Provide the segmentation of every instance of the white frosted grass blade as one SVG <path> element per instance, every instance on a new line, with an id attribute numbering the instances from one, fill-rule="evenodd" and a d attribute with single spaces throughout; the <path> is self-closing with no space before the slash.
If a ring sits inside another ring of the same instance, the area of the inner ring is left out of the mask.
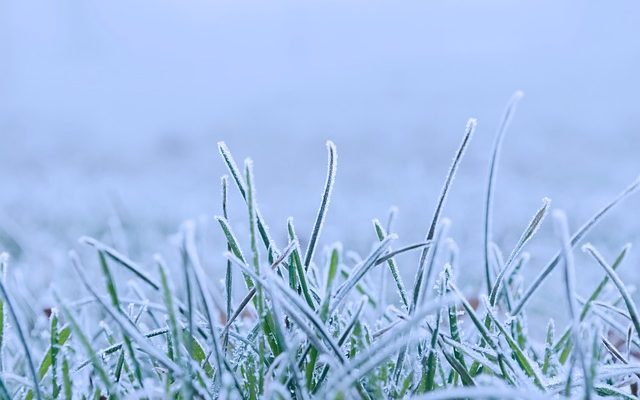
<path id="1" fill-rule="evenodd" d="M 586 378 L 584 388 L 584 398 L 589 400 L 592 396 L 592 379 L 586 355 L 581 342 L 579 311 L 576 292 L 575 273 L 575 267 L 571 240 L 569 237 L 569 229 L 566 215 L 561 210 L 555 210 L 553 215 L 556 232 L 561 241 L 562 251 L 562 257 L 564 261 L 564 279 L 565 293 L 567 297 L 572 327 L 572 332 L 574 343 L 574 348 L 584 376 Z"/>
<path id="2" fill-rule="evenodd" d="M 4 279 L 0 279 L 0 290 L 4 299 L 4 304 L 8 310 L 14 322 L 16 332 L 25 353 L 25 357 L 27 362 L 27 368 L 29 371 L 32 379 L 34 392 L 38 400 L 42 400 L 42 395 L 39 381 L 35 366 L 27 339 L 25 334 L 25 330 L 22 324 L 22 318 L 19 314 L 18 310 L 15 309 L 13 302 L 6 288 Z M 0 255 L 2 263 L 6 266 L 6 261 L 8 257 L 5 252 Z"/>
<path id="3" fill-rule="evenodd" d="M 362 279 L 383 255 L 393 240 L 397 239 L 397 235 L 391 234 L 378 243 L 375 249 L 370 254 L 360 265 L 355 268 L 349 276 L 348 280 L 343 283 L 337 290 L 330 307 L 330 314 L 336 310 L 346 298 L 349 293 Z"/>
<path id="4" fill-rule="evenodd" d="M 432 284 L 433 276 L 436 266 L 435 267 L 443 241 L 447 237 L 452 222 L 447 218 L 443 218 L 439 228 L 433 241 L 434 245 L 426 249 L 427 253 L 426 268 L 423 280 L 424 280 L 421 289 L 418 285 L 414 291 L 418 289 L 419 297 L 414 297 L 413 309 L 428 297 L 428 291 L 432 289 Z"/>
<path id="5" fill-rule="evenodd" d="M 477 126 L 477 120 L 474 118 L 470 118 L 467 123 L 462 141 L 453 160 L 447 175 L 437 203 L 429 230 L 426 239 L 430 240 L 434 237 L 435 231 L 437 226 L 452 183 L 455 177 L 459 164 L 463 157 L 469 142 Z"/>
<path id="6" fill-rule="evenodd" d="M 394 280 L 401 301 L 404 308 L 408 310 L 409 304 L 407 291 L 392 255 L 390 251 L 385 256 L 387 259 L 388 266 Z M 382 226 L 380 222 L 376 219 L 374 219 L 373 222 L 376 233 L 379 240 L 383 240 L 387 236 L 387 232 Z M 392 218 L 388 219 L 391 221 Z M 387 224 L 390 226 L 391 223 Z"/>
<path id="7" fill-rule="evenodd" d="M 460 163 L 470 140 L 477 127 L 477 120 L 474 118 L 470 118 L 467 123 L 462 141 L 454 158 L 444 182 L 434 213 L 428 232 L 426 236 L 426 241 L 430 241 L 434 238 L 441 214 L 443 209 L 452 183 Z M 413 300 L 411 304 L 411 311 L 415 310 L 420 292 L 420 286 L 422 283 L 424 271 L 424 263 L 430 250 L 426 248 L 422 250 L 419 260 L 419 264 L 416 276 L 413 293 Z"/>
<path id="8" fill-rule="evenodd" d="M 613 208 L 631 194 L 635 192 L 640 186 L 640 176 L 614 199 L 600 210 L 570 237 L 570 244 L 572 247 L 576 246 L 593 227 Z M 531 297 L 537 290 L 546 278 L 557 265 L 562 257 L 560 251 L 536 277 L 532 283 L 525 292 L 519 302 L 512 311 L 513 316 L 520 313 Z"/>
<path id="9" fill-rule="evenodd" d="M 538 210 L 521 236 L 505 264 L 502 268 L 495 281 L 490 292 L 490 304 L 495 307 L 497 298 L 502 289 L 503 283 L 505 276 L 509 274 L 513 263 L 519 255 L 525 246 L 537 232 L 548 211 L 550 205 L 550 201 L 548 198 L 544 198 L 542 207 Z"/>
<path id="10" fill-rule="evenodd" d="M 80 243 L 86 244 L 94 248 L 103 252 L 119 264 L 127 269 L 150 286 L 156 290 L 160 290 L 160 285 L 155 280 L 145 273 L 143 268 L 123 254 L 101 242 L 91 237 L 84 236 L 79 239 Z"/>
<path id="11" fill-rule="evenodd" d="M 500 155 L 505 134 L 515 112 L 517 105 L 524 95 L 523 91 L 516 91 L 507 104 L 494 140 L 493 148 L 490 162 L 484 211 L 484 271 L 488 294 L 491 290 L 492 286 L 492 281 L 490 263 L 490 243 L 492 242 L 493 206 L 494 189 Z"/>
<path id="12" fill-rule="evenodd" d="M 331 141 L 327 141 L 328 160 L 327 175 L 321 203 L 304 257 L 304 266 L 306 267 L 310 265 L 317 245 L 317 241 L 326 217 L 327 210 L 330 200 L 335 180 L 337 165 L 337 154 L 335 144 Z"/>
<path id="13" fill-rule="evenodd" d="M 637 333 L 640 338 L 640 319 L 636 305 L 622 280 L 619 276 L 613 269 L 604 259 L 594 246 L 588 243 L 583 246 L 583 250 L 591 255 L 605 271 L 620 293 L 624 301 L 631 320 Z"/>
<path id="14" fill-rule="evenodd" d="M 224 142 L 218 142 L 218 148 L 221 155 L 231 174 L 233 179 L 246 203 L 248 200 L 246 183 L 243 178 L 243 176 L 228 148 Z M 269 253 L 278 253 L 278 249 L 270 235 L 269 230 L 260 212 L 256 206 L 256 211 L 255 211 L 259 232 L 265 247 L 268 249 Z"/>

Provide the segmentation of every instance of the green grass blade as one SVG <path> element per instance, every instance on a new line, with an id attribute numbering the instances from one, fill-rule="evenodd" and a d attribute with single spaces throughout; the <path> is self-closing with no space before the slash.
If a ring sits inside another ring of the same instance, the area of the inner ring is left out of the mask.
<path id="1" fill-rule="evenodd" d="M 327 176 L 320 207 L 315 221 L 308 245 L 304 257 L 304 265 L 308 267 L 311 263 L 317 245 L 317 241 L 325 219 L 328 205 L 330 200 L 335 180 L 337 165 L 337 157 L 336 148 L 333 142 L 327 140 L 328 161 Z"/>
<path id="2" fill-rule="evenodd" d="M 397 268 L 395 261 L 393 257 L 388 257 L 387 262 L 391 273 L 397 288 L 398 293 L 403 306 L 407 311 L 409 307 L 409 303 L 407 291 L 400 274 Z M 382 241 L 387 235 L 387 233 L 378 220 L 374 218 L 373 222 L 376 233 L 378 240 Z M 387 256 L 390 254 L 388 252 Z"/>

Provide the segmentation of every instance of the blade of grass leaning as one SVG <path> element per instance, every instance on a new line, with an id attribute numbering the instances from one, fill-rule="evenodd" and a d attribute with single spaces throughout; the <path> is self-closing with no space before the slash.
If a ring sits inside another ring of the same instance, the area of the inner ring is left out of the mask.
<path id="1" fill-rule="evenodd" d="M 113 260 L 131 272 L 157 291 L 160 290 L 159 284 L 143 271 L 143 268 L 127 257 L 116 250 L 91 237 L 85 236 L 79 239 L 79 242 L 90 246 L 102 251 Z"/>
<path id="2" fill-rule="evenodd" d="M 239 304 L 238 306 L 226 323 L 223 329 L 223 334 L 226 334 L 229 330 L 231 326 L 237 319 L 245 309 L 248 304 L 254 297 L 256 292 L 256 288 L 254 286 L 247 294 Z M 283 251 L 279 256 L 279 258 L 271 265 L 271 269 L 275 269 L 289 256 L 296 246 L 296 242 L 291 242 Z M 243 260 L 239 259 L 240 261 L 244 262 Z"/>
<path id="3" fill-rule="evenodd" d="M 373 267 L 375 266 L 377 261 L 385 252 L 393 240 L 397 239 L 397 235 L 393 234 L 390 234 L 380 242 L 367 258 L 367 259 L 354 269 L 347 280 L 338 288 L 330 306 L 330 313 L 334 312 L 346 298 L 349 293 L 357 284 L 369 271 Z"/>
<path id="4" fill-rule="evenodd" d="M 246 202 L 248 202 L 248 191 L 242 174 L 228 148 L 224 142 L 218 142 L 218 149 L 241 195 Z M 269 233 L 269 231 L 259 210 L 256 207 L 255 211 L 258 228 L 260 235 L 265 247 L 269 253 L 269 261 L 273 263 L 274 254 L 279 252 Z"/>
<path id="5" fill-rule="evenodd" d="M 506 275 L 507 277 L 513 263 L 517 258 L 525 246 L 533 237 L 537 232 L 546 215 L 551 202 L 547 197 L 542 200 L 543 205 L 536 213 L 521 236 L 505 264 L 501 270 L 492 286 L 489 299 L 491 305 L 495 307 L 498 296 L 502 290 L 503 282 Z"/>
<path id="6" fill-rule="evenodd" d="M 26 362 L 33 384 L 33 389 L 38 400 L 43 399 L 39 381 L 29 346 L 27 342 L 21 318 L 19 317 L 18 312 L 14 307 L 11 299 L 5 285 L 4 279 L 0 279 L 0 291 L 4 300 L 4 305 L 8 310 L 14 322 L 15 330 L 25 353 Z M 0 254 L 6 269 L 6 261 L 8 257 L 6 253 Z"/>
<path id="7" fill-rule="evenodd" d="M 219 223 L 227 241 L 228 251 L 231 251 L 235 256 L 244 261 L 246 259 L 241 249 L 238 241 L 234 234 L 230 224 L 226 217 L 216 216 L 215 218 Z M 253 284 L 251 280 L 247 275 L 243 275 L 247 289 L 253 289 Z"/>
<path id="8" fill-rule="evenodd" d="M 301 260 L 301 253 L 299 245 L 299 241 L 293 222 L 293 218 L 289 217 L 287 221 L 287 228 L 289 240 L 296 243 L 290 256 L 290 262 L 293 266 L 292 270 L 296 270 L 296 276 L 300 286 L 300 290 L 309 306 L 310 307 L 315 310 L 316 306 L 310 290 L 307 277 L 307 273 L 309 265 L 305 265 Z"/>
<path id="9" fill-rule="evenodd" d="M 484 208 L 484 230 L 483 235 L 484 265 L 485 281 L 488 293 L 490 293 L 493 286 L 490 264 L 490 244 L 492 243 L 493 207 L 495 184 L 503 141 L 518 104 L 525 94 L 521 91 L 516 91 L 509 101 L 506 107 L 497 131 L 494 142 L 490 162 Z"/>
<path id="10" fill-rule="evenodd" d="M 562 365 L 564 364 L 570 352 L 572 344 L 571 339 L 571 327 L 569 326 L 557 341 L 553 348 L 556 353 L 561 352 L 559 359 Z M 609 281 L 609 276 L 605 274 L 605 275 L 591 294 L 583 306 L 580 315 L 580 321 L 582 322 L 587 316 L 592 304 L 597 300 Z M 614 271 L 620 266 L 631 248 L 631 244 L 627 244 L 623 248 L 611 266 Z"/>
<path id="11" fill-rule="evenodd" d="M 477 120 L 472 118 L 468 120 L 462 142 L 459 147 L 448 172 L 436 206 L 432 220 L 425 241 L 430 241 L 434 238 L 443 208 L 452 183 L 461 160 L 472 136 L 477 126 Z M 427 254 L 431 249 L 424 248 L 421 253 L 420 259 L 413 290 L 413 301 L 410 308 L 413 311 L 417 305 L 417 295 L 420 291 L 420 286 L 422 283 L 422 277 L 424 273 L 424 264 L 427 258 Z"/>
<path id="12" fill-rule="evenodd" d="M 227 259 L 226 265 L 225 276 L 226 316 L 227 320 L 231 317 L 233 308 L 232 304 L 233 300 L 233 274 L 231 262 Z M 222 215 L 225 220 L 229 220 L 227 204 L 228 198 L 228 178 L 226 175 L 221 178 L 222 208 Z M 228 347 L 228 334 L 223 337 L 223 347 L 226 351 Z M 227 242 L 227 251 L 231 251 L 231 245 Z"/>
<path id="13" fill-rule="evenodd" d="M 640 176 L 614 199 L 600 210 L 570 237 L 570 247 L 576 246 L 593 227 L 612 209 L 640 187 Z M 536 277 L 527 289 L 518 303 L 512 311 L 512 315 L 516 315 L 520 313 L 531 297 L 535 293 L 542 283 L 560 261 L 561 257 L 560 251 Z"/>
<path id="14" fill-rule="evenodd" d="M 403 306 L 407 311 L 409 307 L 408 295 L 406 288 L 403 282 L 400 274 L 397 268 L 395 261 L 393 257 L 389 257 L 387 261 L 389 268 L 397 288 L 398 293 Z M 374 218 L 373 222 L 375 231 L 379 241 L 382 241 L 387 235 L 387 233 L 378 220 Z M 388 256 L 391 253 L 387 253 Z"/>
<path id="15" fill-rule="evenodd" d="M 569 311 L 572 327 L 572 333 L 576 355 L 583 372 L 584 382 L 584 398 L 587 400 L 592 397 L 593 378 L 588 367 L 588 361 L 581 344 L 580 331 L 580 324 L 576 294 L 575 283 L 575 271 L 572 247 L 572 242 L 569 236 L 569 229 L 566 216 L 563 211 L 555 210 L 553 214 L 556 233 L 560 237 L 562 249 L 562 255 L 564 262 L 564 281 L 565 291 L 569 306 Z"/>
<path id="16" fill-rule="evenodd" d="M 594 246 L 590 244 L 584 244 L 583 250 L 592 256 L 605 271 L 618 290 L 623 299 L 628 312 L 637 334 L 640 338 L 640 319 L 636 305 L 622 280 L 612 267 L 608 264 Z"/>
<path id="17" fill-rule="evenodd" d="M 306 267 L 310 265 L 316 248 L 318 239 L 325 219 L 335 180 L 337 165 L 337 154 L 335 144 L 331 141 L 327 141 L 326 145 L 328 153 L 327 171 L 327 175 L 323 193 L 321 203 L 305 253 L 304 258 L 304 266 Z"/>

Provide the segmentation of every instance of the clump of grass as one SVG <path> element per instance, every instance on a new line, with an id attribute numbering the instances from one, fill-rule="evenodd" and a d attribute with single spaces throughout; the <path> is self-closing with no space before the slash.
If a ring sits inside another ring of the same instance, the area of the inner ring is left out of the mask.
<path id="1" fill-rule="evenodd" d="M 468 123 L 422 242 L 396 247 L 399 236 L 388 222 L 385 227 L 375 218 L 372 250 L 366 256 L 348 256 L 338 243 L 319 251 L 337 169 L 337 146 L 328 141 L 328 167 L 319 210 L 308 234 L 308 243 L 301 242 L 292 218 L 282 223 L 287 229 L 286 241 L 276 243 L 258 206 L 258 192 L 251 160 L 246 160 L 242 171 L 227 146 L 220 142 L 219 150 L 231 178 L 222 177 L 222 215 L 216 217 L 227 251 L 216 259 L 202 258 L 204 237 L 193 222 L 184 223 L 176 241 L 177 262 L 169 263 L 157 255 L 153 266 L 144 266 L 100 240 L 84 237 L 79 241 L 95 252 L 96 265 L 83 261 L 74 251 L 69 255 L 80 285 L 89 296 L 80 300 L 61 298 L 65 291 L 54 291 L 57 303 L 46 325 L 24 310 L 6 276 L 8 256 L 0 255 L 0 398 L 56 399 L 105 398 L 247 399 L 404 398 L 444 399 L 465 398 L 537 398 L 590 397 L 636 398 L 640 368 L 640 318 L 631 293 L 617 273 L 631 247 L 626 245 L 610 265 L 592 243 L 583 248 L 603 270 L 602 280 L 593 289 L 576 287 L 573 249 L 605 214 L 640 186 L 636 181 L 572 235 L 564 212 L 553 212 L 560 251 L 525 291 L 521 273 L 530 256 L 524 251 L 545 220 L 551 202 L 545 198 L 511 251 L 505 252 L 492 240 L 493 198 L 501 146 L 516 104 L 522 96 L 518 91 L 508 105 L 490 157 L 483 240 L 484 258 L 473 265 L 459 265 L 458 247 L 447 229 L 452 222 L 443 217 L 448 193 L 477 124 L 473 118 Z M 535 337 L 526 328 L 528 302 L 557 265 L 563 265 L 564 292 L 569 312 L 568 324 L 556 338 L 556 322 L 550 320 L 544 337 Z M 465 295 L 454 277 L 480 267 L 486 289 Z M 408 286 L 399 272 L 413 267 L 399 264 L 397 254 L 418 251 L 415 279 Z M 232 213 L 227 197 L 233 183 L 244 201 L 240 211 Z M 249 225 L 247 244 L 233 233 L 237 219 Z M 236 275 L 243 278 L 245 289 L 232 290 Z M 385 279 L 392 279 L 394 291 L 385 292 Z M 123 275 L 131 280 L 127 287 L 117 283 Z M 223 288 L 213 283 L 223 275 Z"/>

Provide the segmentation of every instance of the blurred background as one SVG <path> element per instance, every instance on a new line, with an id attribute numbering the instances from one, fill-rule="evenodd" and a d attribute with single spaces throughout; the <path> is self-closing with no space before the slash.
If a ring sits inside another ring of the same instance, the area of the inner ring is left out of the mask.
<path id="1" fill-rule="evenodd" d="M 0 0 L 0 247 L 10 252 L 18 271 L 38 272 L 36 281 L 47 283 L 56 272 L 68 269 L 66 252 L 81 234 L 93 234 L 115 245 L 113 231 L 121 232 L 121 248 L 146 263 L 186 217 L 207 221 L 220 212 L 220 176 L 226 172 L 217 152 L 216 141 L 225 140 L 239 161 L 250 155 L 255 160 L 258 202 L 275 236 L 283 243 L 286 217 L 294 216 L 303 239 L 309 234 L 319 202 L 325 174 L 325 141 L 332 138 L 339 150 L 338 178 L 322 241 L 323 245 L 340 239 L 347 247 L 366 254 L 375 238 L 370 218 L 385 218 L 391 205 L 400 207 L 396 228 L 403 243 L 417 242 L 424 236 L 438 193 L 469 116 L 479 118 L 478 129 L 460 169 L 444 214 L 453 219 L 452 234 L 461 246 L 464 274 L 480 276 L 481 216 L 490 149 L 504 106 L 517 88 L 526 92 L 505 142 L 496 198 L 495 240 L 508 252 L 545 195 L 553 198 L 554 206 L 568 211 L 572 228 L 579 225 L 632 181 L 640 171 L 639 151 L 640 35 L 640 6 L 637 2 L 473 1 L 422 2 L 300 1 L 58 1 L 48 2 Z M 638 240 L 640 196 L 633 197 L 613 212 L 591 237 L 609 259 L 625 242 Z M 535 273 L 558 247 L 547 223 L 530 268 Z M 234 191 L 231 217 L 239 231 L 246 230 L 246 212 Z M 405 272 L 409 278 L 417 255 L 410 255 Z M 211 243 L 223 240 L 214 228 Z M 591 261 L 583 267 L 601 274 Z M 209 265 L 222 265 L 221 257 Z"/>

